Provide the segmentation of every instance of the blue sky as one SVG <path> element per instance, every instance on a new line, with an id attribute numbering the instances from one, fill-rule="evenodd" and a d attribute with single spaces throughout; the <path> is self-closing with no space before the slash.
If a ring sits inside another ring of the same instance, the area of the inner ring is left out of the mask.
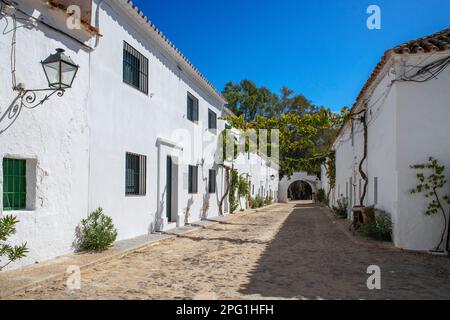
<path id="1" fill-rule="evenodd" d="M 284 85 L 305 96 L 317 105 L 321 105 L 337 110 L 346 105 L 351 105 L 376 64 L 386 50 L 398 44 L 439 31 L 450 26 L 450 0 L 444 0 L 338 0 L 334 1 L 326 0 L 189 0 L 135 0 L 133 1 L 146 15 L 187 57 L 213 84 L 220 92 L 227 81 L 237 82 L 245 78 L 251 79 L 259 86 L 263 85 L 275 91 Z M 371 3 L 381 7 L 382 30 L 369 30 L 366 26 L 367 15 L 366 10 Z"/>

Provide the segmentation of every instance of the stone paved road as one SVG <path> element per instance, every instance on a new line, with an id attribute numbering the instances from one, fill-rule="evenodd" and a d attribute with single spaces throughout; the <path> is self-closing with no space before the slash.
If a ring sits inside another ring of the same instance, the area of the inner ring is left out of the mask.
<path id="1" fill-rule="evenodd" d="M 446 258 L 379 248 L 355 243 L 337 227 L 321 208 L 292 203 L 274 206 L 256 213 L 240 214 L 230 220 L 175 239 L 168 240 L 125 257 L 82 272 L 82 289 L 72 292 L 67 289 L 64 281 L 55 282 L 11 298 L 18 299 L 262 299 L 266 298 L 301 299 L 450 299 L 450 259 Z M 369 265 L 379 265 L 382 273 L 382 290 L 369 291 L 366 286 L 367 275 L 366 270 Z"/>

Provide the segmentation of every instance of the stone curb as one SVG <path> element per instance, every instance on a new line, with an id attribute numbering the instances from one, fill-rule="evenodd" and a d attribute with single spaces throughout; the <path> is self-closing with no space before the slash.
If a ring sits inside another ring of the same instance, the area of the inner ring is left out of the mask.
<path id="1" fill-rule="evenodd" d="M 167 240 L 177 238 L 177 237 L 219 224 L 224 221 L 209 221 L 212 222 L 205 225 L 194 225 L 192 229 L 181 232 L 177 234 L 171 234 L 170 231 L 161 233 L 167 237 L 159 239 L 151 240 L 145 243 L 124 250 L 124 251 L 100 258 L 80 266 L 80 270 L 86 270 L 105 263 L 115 259 L 120 259 L 145 248 L 149 247 Z M 0 299 L 4 299 L 13 295 L 32 289 L 39 287 L 45 283 L 62 279 L 68 274 L 65 272 L 60 272 L 50 276 L 34 281 L 29 284 L 4 292 L 0 293 Z M 261 212 L 261 209 L 269 209 L 278 205 L 278 202 L 265 207 L 256 209 L 249 209 L 231 214 L 228 214 L 227 217 L 235 217 L 247 215 L 253 213 Z"/>

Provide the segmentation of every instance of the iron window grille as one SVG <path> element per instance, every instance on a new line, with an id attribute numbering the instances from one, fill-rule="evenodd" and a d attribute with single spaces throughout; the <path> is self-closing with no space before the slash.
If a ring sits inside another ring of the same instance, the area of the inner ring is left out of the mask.
<path id="1" fill-rule="evenodd" d="M 217 129 L 217 117 L 216 113 L 209 109 L 208 112 L 208 129 L 215 132 Z"/>
<path id="2" fill-rule="evenodd" d="M 188 193 L 191 194 L 196 194 L 198 191 L 198 167 L 196 166 L 189 165 L 188 172 Z"/>
<path id="3" fill-rule="evenodd" d="M 216 192 L 216 170 L 211 170 L 213 169 L 209 170 L 208 185 L 208 190 L 210 194 L 212 194 Z"/>
<path id="4" fill-rule="evenodd" d="M 141 196 L 146 195 L 146 180 L 147 158 L 145 155 L 140 155 L 132 153 L 126 153 L 126 179 L 125 183 L 126 189 L 126 195 L 139 195 Z"/>
<path id="5" fill-rule="evenodd" d="M 197 123 L 199 119 L 199 103 L 198 99 L 188 92 L 187 95 L 187 119 L 191 121 Z"/>
<path id="6" fill-rule="evenodd" d="M 26 208 L 26 160 L 5 158 L 3 160 L 3 210 L 7 211 L 12 210 L 18 210 Z"/>
<path id="7" fill-rule="evenodd" d="M 144 93 L 148 95 L 148 59 L 143 55 L 126 42 L 124 40 L 123 55 L 123 81 L 128 84 L 134 87 Z"/>

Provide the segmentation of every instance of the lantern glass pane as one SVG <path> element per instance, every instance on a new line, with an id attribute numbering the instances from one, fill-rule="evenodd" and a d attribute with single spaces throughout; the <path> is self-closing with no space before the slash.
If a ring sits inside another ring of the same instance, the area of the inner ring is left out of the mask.
<path id="1" fill-rule="evenodd" d="M 77 67 L 66 63 L 65 62 L 61 62 L 61 86 L 64 87 L 71 87 L 73 81 L 77 70 Z"/>
<path id="2" fill-rule="evenodd" d="M 43 65 L 44 69 L 46 75 L 50 86 L 58 86 L 60 81 L 59 76 L 60 75 L 59 70 L 59 62 L 53 62 L 51 63 L 47 63 Z"/>

